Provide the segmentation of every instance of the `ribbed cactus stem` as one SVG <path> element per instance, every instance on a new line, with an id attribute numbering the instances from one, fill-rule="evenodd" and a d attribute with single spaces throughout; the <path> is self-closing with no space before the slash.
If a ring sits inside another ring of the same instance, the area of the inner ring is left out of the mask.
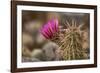
<path id="1" fill-rule="evenodd" d="M 63 55 L 62 56 L 64 60 L 71 60 L 84 58 L 83 57 L 84 52 L 82 48 L 81 39 L 80 35 L 76 32 L 72 31 L 74 32 L 68 32 L 67 36 L 66 34 L 64 40 L 64 41 L 59 44 L 61 45 L 59 45 L 62 51 L 63 51 Z"/>
<path id="2" fill-rule="evenodd" d="M 66 21 L 67 25 L 66 24 L 67 28 L 64 34 L 63 33 L 64 38 L 62 40 L 60 39 L 59 38 L 60 37 L 55 37 L 59 39 L 57 39 L 53 40 L 56 41 L 54 42 L 58 44 L 60 49 L 62 51 L 61 55 L 62 53 L 62 58 L 65 60 L 73 60 L 80 59 L 84 59 L 84 54 L 86 54 L 83 48 L 82 47 L 82 38 L 80 32 L 81 34 L 80 27 L 79 29 L 80 25 L 79 27 L 77 26 L 75 21 L 72 21 L 72 25 L 68 24 L 70 23 Z"/>

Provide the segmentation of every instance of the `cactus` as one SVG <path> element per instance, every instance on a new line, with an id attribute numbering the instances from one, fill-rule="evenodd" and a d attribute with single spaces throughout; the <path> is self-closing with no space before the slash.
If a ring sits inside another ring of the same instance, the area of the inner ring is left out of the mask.
<path id="1" fill-rule="evenodd" d="M 58 50 L 62 51 L 60 53 L 62 57 L 63 60 L 72 60 L 85 59 L 84 55 L 86 55 L 86 51 L 83 49 L 82 44 L 82 39 L 81 32 L 82 32 L 80 28 L 81 28 L 83 24 L 78 25 L 74 19 L 73 18 L 71 23 L 69 23 L 66 19 L 65 27 L 66 25 L 66 29 L 60 29 L 58 28 L 59 32 L 58 30 L 57 32 L 53 34 L 53 32 L 52 35 L 53 35 L 52 38 L 49 39 L 59 45 L 59 49 Z M 53 25 L 52 29 L 51 27 L 52 31 L 54 27 L 55 28 L 55 25 Z M 64 33 L 61 32 L 61 30 L 64 30 Z M 48 34 L 49 36 L 49 31 Z M 57 25 L 59 24 L 55 24 Z M 57 27 L 59 26 L 56 26 Z"/>

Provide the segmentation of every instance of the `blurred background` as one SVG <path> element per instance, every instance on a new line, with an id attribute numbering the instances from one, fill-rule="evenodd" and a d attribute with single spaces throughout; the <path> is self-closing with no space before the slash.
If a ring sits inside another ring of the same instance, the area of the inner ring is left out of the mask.
<path id="1" fill-rule="evenodd" d="M 78 25 L 83 24 L 84 24 L 81 28 L 81 30 L 87 31 L 82 33 L 82 38 L 84 38 L 84 39 L 83 43 L 82 41 L 83 47 L 84 48 L 88 51 L 88 56 L 86 55 L 87 58 L 89 58 L 89 23 L 90 25 L 89 20 L 89 14 L 87 13 L 78 13 L 64 12 L 66 13 L 62 12 L 51 12 L 35 11 L 29 11 L 23 10 L 22 13 L 22 62 L 31 62 L 46 61 L 58 61 L 63 60 L 57 51 L 59 47 L 56 43 L 52 42 L 41 35 L 40 31 L 39 33 L 41 27 L 47 23 L 48 21 L 49 20 L 53 18 L 57 18 L 59 22 L 59 24 L 61 27 L 61 28 L 65 29 L 65 25 L 64 24 L 66 20 L 71 21 L 71 19 L 75 19 L 76 20 Z"/>

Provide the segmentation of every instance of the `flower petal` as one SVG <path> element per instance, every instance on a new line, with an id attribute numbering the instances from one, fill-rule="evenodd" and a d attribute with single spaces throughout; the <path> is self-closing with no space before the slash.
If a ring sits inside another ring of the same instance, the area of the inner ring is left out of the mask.
<path id="1" fill-rule="evenodd" d="M 58 32 L 58 20 L 57 19 L 53 19 L 49 21 L 48 22 L 48 23 L 43 26 L 41 30 L 41 35 L 42 33 L 44 37 L 48 39 L 51 39 L 56 32 Z"/>

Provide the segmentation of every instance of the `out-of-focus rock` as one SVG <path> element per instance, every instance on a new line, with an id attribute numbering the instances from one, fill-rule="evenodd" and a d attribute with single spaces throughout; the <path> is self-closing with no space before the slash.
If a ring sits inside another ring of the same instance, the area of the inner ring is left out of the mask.
<path id="1" fill-rule="evenodd" d="M 39 44 L 42 44 L 46 42 L 46 40 L 44 36 L 41 34 L 39 32 L 36 38 L 36 42 Z"/>
<path id="2" fill-rule="evenodd" d="M 84 59 L 88 59 L 89 58 L 89 54 L 85 53 L 83 55 Z"/>
<path id="3" fill-rule="evenodd" d="M 42 61 L 46 60 L 45 59 L 45 56 L 42 50 L 40 49 L 34 49 L 32 53 L 32 58 L 36 58 Z"/>
<path id="4" fill-rule="evenodd" d="M 83 40 L 87 40 L 88 42 L 89 38 L 88 40 L 89 36 L 89 31 L 87 30 L 83 31 L 82 34 Z"/>
<path id="5" fill-rule="evenodd" d="M 52 42 L 48 42 L 48 43 L 44 45 L 43 49 L 46 56 L 46 60 L 48 61 L 59 60 L 59 58 L 57 54 L 58 45 Z"/>
<path id="6" fill-rule="evenodd" d="M 32 21 L 27 23 L 26 23 L 24 27 L 25 31 L 27 31 L 28 32 L 36 35 L 38 31 L 41 26 L 42 23 L 39 21 Z"/>
<path id="7" fill-rule="evenodd" d="M 83 31 L 82 34 L 82 48 L 84 49 L 88 49 L 89 47 L 89 32 L 87 31 Z"/>
<path id="8" fill-rule="evenodd" d="M 31 46 L 34 42 L 34 39 L 33 38 L 30 34 L 24 33 L 22 35 L 22 43 L 23 45 L 27 45 Z"/>
<path id="9" fill-rule="evenodd" d="M 27 47 L 23 47 L 22 50 L 22 56 L 25 57 L 31 57 L 31 52 Z"/>
<path id="10" fill-rule="evenodd" d="M 89 42 L 83 42 L 82 45 L 83 50 L 84 49 L 88 49 L 89 47 Z"/>
<path id="11" fill-rule="evenodd" d="M 22 60 L 22 62 L 39 62 L 40 60 L 36 58 L 35 58 L 23 57 Z"/>

